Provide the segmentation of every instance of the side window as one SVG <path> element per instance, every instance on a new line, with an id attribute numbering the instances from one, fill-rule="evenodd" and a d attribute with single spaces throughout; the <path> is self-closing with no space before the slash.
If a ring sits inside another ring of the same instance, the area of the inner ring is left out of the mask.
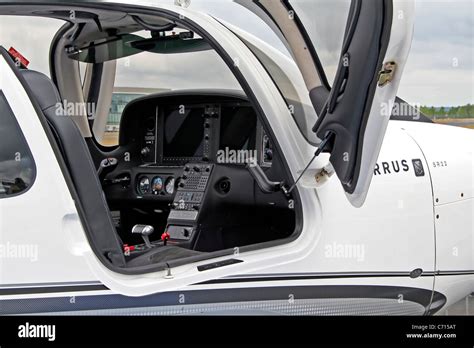
<path id="1" fill-rule="evenodd" d="M 338 67 L 343 43 L 346 26 L 350 10 L 351 1 L 347 0 L 291 0 L 290 3 L 305 27 L 310 37 L 320 60 L 329 84 L 333 84 Z"/>
<path id="2" fill-rule="evenodd" d="M 36 167 L 31 153 L 18 123 L 2 91 L 0 91 L 0 199 L 20 194 L 28 190 L 33 184 L 36 173 Z"/>

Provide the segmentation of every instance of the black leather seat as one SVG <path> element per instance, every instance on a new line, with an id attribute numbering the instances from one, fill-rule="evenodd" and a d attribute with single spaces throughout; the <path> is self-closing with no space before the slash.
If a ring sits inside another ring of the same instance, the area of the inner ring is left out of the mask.
<path id="1" fill-rule="evenodd" d="M 72 118 L 63 112 L 60 95 L 55 85 L 46 75 L 30 70 L 21 70 L 22 74 L 48 122 L 57 142 L 67 166 L 80 202 L 87 226 L 85 226 L 91 235 L 92 241 L 102 254 L 106 257 L 115 265 L 120 267 L 125 265 L 125 260 L 121 243 L 116 232 L 111 215 L 100 184 L 94 164 L 84 138 Z"/>

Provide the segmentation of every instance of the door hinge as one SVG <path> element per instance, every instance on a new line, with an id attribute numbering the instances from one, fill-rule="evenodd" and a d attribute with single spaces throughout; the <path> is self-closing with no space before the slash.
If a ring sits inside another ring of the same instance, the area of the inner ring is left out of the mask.
<path id="1" fill-rule="evenodd" d="M 395 61 L 391 61 L 384 63 L 383 68 L 379 73 L 378 81 L 378 85 L 379 87 L 383 87 L 392 81 L 396 70 L 397 65 Z"/>

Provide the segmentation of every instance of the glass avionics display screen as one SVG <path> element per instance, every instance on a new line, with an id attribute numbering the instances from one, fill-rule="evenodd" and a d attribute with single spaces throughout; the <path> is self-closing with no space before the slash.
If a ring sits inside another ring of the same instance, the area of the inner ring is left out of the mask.
<path id="1" fill-rule="evenodd" d="M 188 158 L 192 157 L 203 158 L 204 120 L 204 108 L 199 108 L 181 107 L 170 107 L 165 110 L 164 122 L 163 159 L 178 158 Z"/>
<path id="2" fill-rule="evenodd" d="M 220 139 L 219 150 L 226 150 L 227 147 L 230 150 L 256 150 L 256 136 L 257 118 L 255 113 L 251 107 L 239 107 L 223 107 L 222 112 L 220 134 Z"/>

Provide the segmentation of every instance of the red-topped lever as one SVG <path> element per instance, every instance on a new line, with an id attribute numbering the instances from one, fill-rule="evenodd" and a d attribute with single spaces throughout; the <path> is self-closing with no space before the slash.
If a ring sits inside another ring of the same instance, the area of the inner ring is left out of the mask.
<path id="1" fill-rule="evenodd" d="M 168 232 L 164 232 L 161 236 L 162 242 L 163 240 L 163 245 L 166 246 L 167 244 L 167 242 L 170 238 L 170 234 Z"/>

